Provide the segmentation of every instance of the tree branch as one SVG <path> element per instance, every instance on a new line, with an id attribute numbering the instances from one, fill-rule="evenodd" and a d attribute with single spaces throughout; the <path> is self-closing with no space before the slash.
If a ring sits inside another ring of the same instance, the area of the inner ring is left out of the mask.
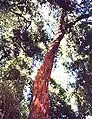
<path id="1" fill-rule="evenodd" d="M 91 16 L 92 16 L 92 13 L 88 14 L 85 14 L 78 16 L 74 22 L 71 22 L 65 25 L 65 26 L 66 31 L 69 27 L 69 29 L 79 21 L 83 19 L 88 18 Z"/>
<path id="2" fill-rule="evenodd" d="M 78 17 L 77 18 L 74 22 L 74 24 L 79 21 L 85 18 L 90 18 L 88 17 L 92 16 L 92 14 L 84 14 Z"/>
<path id="3" fill-rule="evenodd" d="M 31 25 L 31 21 L 26 19 L 22 14 L 15 12 L 11 10 L 10 9 L 11 12 L 18 16 L 23 18 L 25 21 L 30 23 Z"/>

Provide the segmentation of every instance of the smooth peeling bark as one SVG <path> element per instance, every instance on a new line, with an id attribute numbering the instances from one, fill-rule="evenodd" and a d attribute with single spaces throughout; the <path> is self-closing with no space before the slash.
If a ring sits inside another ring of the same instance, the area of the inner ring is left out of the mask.
<path id="1" fill-rule="evenodd" d="M 64 36 L 65 33 L 63 28 L 62 27 L 64 24 L 64 15 L 65 15 L 63 12 L 63 16 L 62 14 L 58 25 L 58 29 L 53 42 L 51 46 L 50 46 L 48 51 L 45 56 L 44 59 L 43 63 L 37 73 L 37 75 L 34 81 L 33 86 L 33 99 L 31 104 L 30 109 L 29 119 L 50 119 L 49 113 L 50 109 L 49 95 L 48 90 L 48 86 L 49 82 L 52 69 L 53 65 L 54 58 L 60 43 L 60 42 Z"/>

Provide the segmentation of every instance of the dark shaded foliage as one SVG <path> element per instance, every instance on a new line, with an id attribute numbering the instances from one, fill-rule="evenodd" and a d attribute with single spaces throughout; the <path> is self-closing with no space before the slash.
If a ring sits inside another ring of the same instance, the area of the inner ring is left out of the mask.
<path id="1" fill-rule="evenodd" d="M 56 118 L 61 119 L 61 118 L 64 119 L 82 119 L 80 117 L 76 115 L 76 112 L 75 114 L 71 108 L 71 105 L 67 105 L 64 100 L 59 97 L 61 96 L 54 94 L 56 93 L 51 93 L 50 96 L 50 102 L 51 108 L 50 109 L 51 119 L 58 119 Z"/>
<path id="2" fill-rule="evenodd" d="M 13 42 L 15 45 L 15 52 L 17 56 L 18 51 L 17 53 L 17 49 L 19 52 L 18 47 L 22 48 L 22 49 L 27 56 L 32 57 L 36 54 L 36 55 L 41 53 L 41 49 L 37 46 L 35 41 L 32 40 L 31 36 L 28 35 L 30 34 L 26 31 L 24 31 L 13 29 L 14 37 L 12 38 Z"/>
<path id="3" fill-rule="evenodd" d="M 10 39 L 8 42 L 3 35 L 0 40 L 0 51 L 1 55 L 0 58 L 0 62 L 2 65 L 7 61 L 12 60 L 10 59 L 15 58 L 17 59 L 20 53 L 21 49 L 22 49 L 24 54 L 29 57 L 34 57 L 32 58 L 39 56 L 41 59 L 42 54 L 43 54 L 41 49 L 39 48 L 37 44 L 39 42 L 43 42 L 46 46 L 49 40 L 44 31 L 45 30 L 39 30 L 40 35 L 40 39 L 38 39 L 38 32 L 36 35 L 34 32 L 34 39 L 32 35 L 32 34 L 28 32 L 28 29 L 31 23 L 31 20 L 33 20 L 33 13 L 35 18 L 37 14 L 39 17 L 40 13 L 35 10 L 39 7 L 37 6 L 39 5 L 35 4 L 29 0 L 0 0 L 0 10 L 2 13 L 6 13 L 10 12 L 15 15 L 18 19 L 19 27 L 15 29 L 13 29 L 13 37 L 10 37 Z M 59 118 L 75 119 L 85 118 L 85 114 L 86 115 L 89 113 L 91 113 L 91 107 L 92 103 L 90 95 L 91 93 L 91 79 L 92 77 L 90 72 L 91 72 L 91 63 L 92 57 L 91 59 L 92 52 L 91 43 L 91 30 L 89 30 L 87 34 L 90 34 L 87 36 L 85 35 L 86 33 L 84 35 L 87 40 L 86 42 L 85 39 L 80 37 L 76 38 L 76 41 L 75 41 L 78 46 L 77 50 L 79 54 L 83 55 L 89 55 L 89 58 L 86 58 L 85 61 L 79 60 L 74 62 L 74 64 L 71 64 L 73 71 L 77 69 L 79 69 L 78 74 L 78 79 L 81 78 L 79 79 L 81 80 L 77 80 L 76 86 L 76 90 L 78 90 L 79 87 L 83 87 L 83 90 L 86 96 L 83 98 L 86 100 L 84 104 L 85 105 L 81 105 L 80 100 L 80 98 L 78 98 L 79 110 L 80 117 L 76 117 L 76 116 L 73 111 L 72 111 L 70 106 L 67 106 L 67 104 L 59 98 L 58 97 L 56 94 L 52 94 L 51 100 L 51 104 L 53 108 L 53 110 L 51 107 L 52 113 L 52 118 L 56 117 L 58 114 Z M 11 80 L 14 82 L 14 86 L 18 88 L 17 94 L 18 93 L 19 94 L 17 98 L 15 98 L 20 100 L 24 97 L 22 97 L 22 92 L 24 87 L 25 86 L 21 84 L 24 83 L 24 78 L 21 82 L 20 75 L 19 77 L 20 73 L 15 67 L 10 67 L 9 71 L 7 74 L 9 75 L 5 75 L 4 79 L 8 81 L 12 81 Z M 79 5 L 76 3 L 74 11 L 79 14 L 85 15 L 86 12 L 91 12 L 91 3 L 90 5 L 91 0 L 82 0 L 81 4 Z M 60 0 L 56 0 L 57 5 L 65 9 L 66 10 L 70 10 L 71 8 L 70 2 L 68 3 L 63 0 L 61 2 Z M 14 111 L 11 111 L 9 119 L 12 118 L 18 118 L 14 116 L 20 116 L 19 112 L 16 111 L 16 110 L 12 110 Z M 26 19 L 23 15 L 23 12 L 31 15 L 30 20 Z M 27 66 L 26 62 L 22 60 L 22 64 L 21 67 L 24 68 L 28 68 L 25 66 Z M 41 4 L 45 3 L 45 1 L 39 0 L 40 5 Z M 61 92 L 59 93 L 63 94 L 65 92 L 64 90 L 60 89 Z M 84 16 L 78 18 L 80 19 L 75 20 L 77 21 L 81 20 Z M 88 19 L 85 19 L 86 23 L 89 23 Z M 48 0 L 51 4 L 55 4 L 51 2 L 53 1 Z M 17 12 L 18 9 L 21 13 L 21 14 Z M 70 25 L 72 25 L 70 23 L 72 22 L 68 21 Z M 54 110 L 54 105 L 53 107 L 54 104 L 56 108 Z M 13 47 L 12 49 L 11 45 L 12 43 Z M 86 29 L 87 32 L 88 28 L 88 26 Z M 85 26 L 80 26 L 81 28 Z M 85 64 L 89 66 L 86 67 Z M 36 11 L 35 13 L 32 11 Z M 22 21 L 22 25 L 21 22 L 21 20 Z M 55 84 L 55 82 L 52 83 Z M 10 95 L 9 92 L 8 95 Z M 8 97 L 11 98 L 11 97 L 12 96 Z M 77 34 L 72 34 L 75 35 Z M 20 88 L 21 85 L 21 90 Z M 15 101 L 14 99 L 13 102 Z M 16 112 L 15 114 L 13 113 Z M 89 35 L 89 39 L 88 37 Z M 82 45 L 81 43 L 82 41 Z M 58 103 L 59 101 L 59 105 Z"/>
<path id="4" fill-rule="evenodd" d="M 66 11 L 71 11 L 75 6 L 74 2 L 69 0 L 36 0 L 39 1 L 41 5 L 46 3 L 47 1 L 52 5 L 56 6 L 56 5 L 60 7 L 61 8 L 62 8 Z"/>
<path id="5" fill-rule="evenodd" d="M 76 60 L 74 60 L 71 56 L 72 60 L 69 66 L 70 66 L 69 68 L 71 71 L 76 73 L 76 77 L 75 90 L 76 97 L 78 104 L 78 108 L 80 117 L 82 118 L 86 118 L 87 115 L 92 115 L 92 72 L 91 74 L 92 70 L 92 29 L 90 23 L 89 24 L 85 24 L 89 22 L 82 22 L 79 26 L 79 32 L 74 31 L 73 33 L 75 34 L 74 43 L 77 45 L 74 45 L 76 53 L 77 53 L 76 56 Z M 81 101 L 81 97 L 83 98 Z M 80 35 L 77 34 L 80 33 Z"/>
<path id="6" fill-rule="evenodd" d="M 10 57 L 11 52 L 11 48 L 8 41 L 2 36 L 0 42 L 0 55 L 1 53 L 0 58 L 0 64 L 3 59 L 3 63 L 6 59 L 7 61 Z"/>
<path id="7" fill-rule="evenodd" d="M 39 34 L 39 38 L 38 38 L 37 33 L 34 33 L 34 37 L 32 33 L 31 35 L 27 30 L 16 29 L 13 29 L 13 36 L 8 36 L 10 37 L 9 40 L 5 39 L 6 38 L 2 35 L 0 39 L 1 39 L 0 42 L 0 52 L 1 54 L 0 59 L 0 63 L 5 63 L 7 61 L 12 59 L 13 58 L 18 58 L 18 57 L 20 54 L 21 50 L 22 50 L 26 57 L 32 57 L 34 59 L 42 59 L 44 51 L 43 53 L 43 51 L 39 46 L 38 44 L 42 42 L 43 42 L 43 43 L 46 47 L 49 41 L 49 37 L 48 39 L 46 32 L 45 34 L 45 31 L 40 32 L 40 30 L 38 30 L 38 33 L 41 33 Z"/>
<path id="8" fill-rule="evenodd" d="M 55 4 L 59 6 L 61 8 L 65 9 L 67 11 L 71 11 L 72 7 L 71 2 L 70 0 L 48 0 L 48 2 L 52 3 L 50 4 Z"/>
<path id="9" fill-rule="evenodd" d="M 82 119 L 79 114 L 73 111 L 71 107 L 71 105 L 67 104 L 65 100 L 66 100 L 67 96 L 66 95 L 66 91 L 61 87 L 62 86 L 58 84 L 53 80 L 55 79 L 51 79 L 50 82 L 50 83 L 53 88 L 54 89 L 59 90 L 57 94 L 56 93 L 52 91 L 49 96 L 50 96 L 50 113 L 51 119 L 58 119 L 56 118 L 61 119 L 61 118 L 64 119 Z"/>

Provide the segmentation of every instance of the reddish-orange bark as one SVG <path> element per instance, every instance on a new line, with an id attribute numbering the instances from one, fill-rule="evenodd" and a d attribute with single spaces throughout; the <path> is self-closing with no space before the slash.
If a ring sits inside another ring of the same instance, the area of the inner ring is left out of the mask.
<path id="1" fill-rule="evenodd" d="M 65 16 L 64 12 L 62 16 L 61 14 L 62 18 L 61 16 L 58 26 L 58 28 L 57 33 L 52 44 L 49 48 L 49 49 L 44 58 L 44 59 L 43 63 L 38 71 L 37 75 L 34 81 L 33 88 L 33 97 L 32 104 L 30 108 L 30 112 L 29 119 L 50 119 L 49 112 L 50 105 L 49 102 L 48 85 L 49 84 L 50 76 L 53 65 L 53 61 L 56 53 L 59 46 L 60 42 L 62 39 L 64 35 L 64 28 L 63 30 L 62 25 L 64 25 L 64 14 Z"/>

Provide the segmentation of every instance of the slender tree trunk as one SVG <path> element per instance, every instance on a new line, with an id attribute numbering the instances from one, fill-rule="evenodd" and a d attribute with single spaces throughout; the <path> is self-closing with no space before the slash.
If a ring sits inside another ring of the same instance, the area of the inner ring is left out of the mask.
<path id="1" fill-rule="evenodd" d="M 43 64 L 41 66 L 37 73 L 37 75 L 34 81 L 33 88 L 33 99 L 31 104 L 30 109 L 29 119 L 50 119 L 49 113 L 50 107 L 49 101 L 48 86 L 50 78 L 50 76 L 53 65 L 54 58 L 60 43 L 60 42 L 64 36 L 65 32 L 64 27 L 64 21 L 65 13 L 64 11 L 60 18 L 58 25 L 58 29 L 53 42 L 52 41 L 52 45 L 49 48 L 49 49 L 44 58 Z"/>

